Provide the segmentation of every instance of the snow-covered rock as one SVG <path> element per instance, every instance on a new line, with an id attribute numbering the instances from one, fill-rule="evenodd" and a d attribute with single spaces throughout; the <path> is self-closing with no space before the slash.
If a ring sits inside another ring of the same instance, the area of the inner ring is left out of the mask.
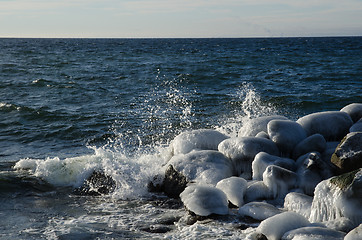
<path id="1" fill-rule="evenodd" d="M 361 240 L 362 238 L 362 222 L 359 226 L 352 230 L 345 236 L 344 240 Z"/>
<path id="2" fill-rule="evenodd" d="M 174 155 L 181 154 L 185 154 L 190 152 L 195 149 L 200 150 L 216 150 L 220 142 L 228 138 L 229 137 L 215 130 L 209 129 L 199 129 L 197 130 L 187 131 L 180 134 L 174 138 L 170 145 L 170 147 Z"/>
<path id="3" fill-rule="evenodd" d="M 293 211 L 300 214 L 308 219 L 310 215 L 311 207 L 313 199 L 312 197 L 301 193 L 294 192 L 290 192 L 285 196 L 284 203 L 284 208 L 289 211 Z"/>
<path id="4" fill-rule="evenodd" d="M 262 180 L 262 177 L 265 170 L 269 165 L 274 165 L 279 166 L 285 168 L 289 170 L 294 170 L 295 168 L 295 161 L 291 159 L 287 158 L 284 158 L 273 155 L 263 152 L 259 152 L 255 157 L 253 162 L 252 163 L 252 179 L 255 180 Z"/>
<path id="5" fill-rule="evenodd" d="M 280 240 L 285 233 L 289 231 L 307 226 L 310 224 L 308 220 L 306 218 L 299 214 L 294 212 L 285 212 L 276 215 L 272 217 L 268 218 L 260 223 L 260 224 L 257 228 L 257 232 L 259 232 L 266 236 L 268 240 Z"/>
<path id="6" fill-rule="evenodd" d="M 311 210 L 311 214 L 309 220 L 312 222 L 316 222 L 329 221 L 343 217 L 347 218 L 356 226 L 362 222 L 362 169 L 361 169 L 338 176 L 330 178 L 319 183 L 315 189 Z"/>
<path id="7" fill-rule="evenodd" d="M 251 119 L 243 125 L 243 126 L 239 131 L 238 136 L 243 137 L 252 137 L 256 136 L 259 132 L 267 132 L 267 124 L 272 120 L 277 120 L 275 119 L 284 120 L 289 120 L 286 117 L 278 115 L 274 115 L 270 116 L 264 116 Z"/>
<path id="8" fill-rule="evenodd" d="M 269 165 L 271 166 L 268 166 L 263 174 L 263 181 L 268 188 L 271 192 L 273 197 L 276 198 L 284 198 L 284 196 L 288 193 L 290 189 L 295 188 L 297 183 L 297 174 L 291 171 L 281 167 L 273 165 Z"/>
<path id="9" fill-rule="evenodd" d="M 340 111 L 345 112 L 350 115 L 350 116 L 354 122 L 355 122 L 362 118 L 362 103 L 352 103 L 342 108 Z"/>
<path id="10" fill-rule="evenodd" d="M 279 155 L 279 151 L 275 143 L 268 139 L 253 137 L 238 137 L 236 138 L 230 138 L 223 141 L 219 144 L 218 149 L 219 151 L 232 160 L 237 175 L 240 175 L 246 179 L 251 179 L 251 164 L 254 159 L 255 155 L 261 152 L 266 152 L 273 155 Z"/>
<path id="11" fill-rule="evenodd" d="M 362 132 L 362 118 L 354 124 L 352 126 L 349 130 L 351 132 Z"/>
<path id="12" fill-rule="evenodd" d="M 314 134 L 306 138 L 297 144 L 294 149 L 292 155 L 293 159 L 296 159 L 302 155 L 306 154 L 307 153 L 316 151 L 317 152 L 321 153 L 325 151 L 326 147 L 326 142 L 324 138 L 321 134 Z"/>
<path id="13" fill-rule="evenodd" d="M 293 121 L 287 120 L 271 120 L 267 126 L 268 134 L 271 140 L 276 143 L 283 156 L 289 156 L 292 151 L 297 144 L 307 137 L 305 130 L 297 123 Z"/>
<path id="14" fill-rule="evenodd" d="M 331 162 L 337 166 L 342 172 L 348 172 L 362 167 L 362 132 L 353 132 L 346 135 L 346 136 L 337 147 L 331 158 Z"/>
<path id="15" fill-rule="evenodd" d="M 308 136 L 318 133 L 324 136 L 327 141 L 331 141 L 340 140 L 349 132 L 349 128 L 354 124 L 351 118 L 347 113 L 339 111 L 328 111 L 326 112 L 313 113 L 300 118 L 296 121 L 307 131 Z"/>
<path id="16" fill-rule="evenodd" d="M 269 189 L 264 183 L 263 181 L 254 181 L 249 184 L 245 192 L 244 197 L 245 202 L 251 202 L 257 200 L 262 200 L 269 199 L 272 197 L 272 193 Z"/>
<path id="17" fill-rule="evenodd" d="M 342 232 L 322 227 L 304 227 L 296 229 L 286 232 L 281 239 L 284 240 L 322 240 L 326 239 L 331 240 L 343 240 L 343 239 L 346 234 Z"/>
<path id="18" fill-rule="evenodd" d="M 282 213 L 283 211 L 272 205 L 264 202 L 250 202 L 239 208 L 238 213 L 241 216 L 245 216 L 253 218 L 253 219 L 261 221 L 278 214 Z"/>
<path id="19" fill-rule="evenodd" d="M 332 220 L 323 222 L 322 223 L 323 225 L 328 228 L 331 229 L 344 232 L 348 232 L 352 230 L 355 226 L 353 224 L 348 218 L 343 217 Z"/>
<path id="20" fill-rule="evenodd" d="M 225 215 L 229 213 L 228 206 L 228 200 L 226 194 L 221 190 L 215 187 L 203 185 L 198 185 L 194 184 L 187 187 L 180 195 L 181 200 L 186 208 L 190 211 L 198 216 L 208 216 L 214 214 L 221 215 Z"/>
<path id="21" fill-rule="evenodd" d="M 247 187 L 247 182 L 244 178 L 237 177 L 233 176 L 235 177 L 230 177 L 222 180 L 220 181 L 216 184 L 216 188 L 220 189 L 226 194 L 228 199 L 231 203 L 237 207 L 243 206 L 244 202 L 244 193 Z"/>

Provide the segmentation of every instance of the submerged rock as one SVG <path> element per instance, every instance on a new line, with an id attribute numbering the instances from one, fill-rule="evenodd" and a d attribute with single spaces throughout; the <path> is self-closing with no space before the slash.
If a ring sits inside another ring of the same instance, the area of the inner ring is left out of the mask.
<path id="1" fill-rule="evenodd" d="M 228 200 L 226 194 L 221 190 L 217 188 L 210 186 L 198 185 L 194 184 L 187 187 L 180 195 L 181 200 L 184 204 L 187 209 L 198 216 L 209 216 L 213 214 L 221 215 L 225 215 L 229 213 L 228 206 Z"/>
<path id="2" fill-rule="evenodd" d="M 362 169 L 361 169 L 325 180 L 318 184 L 315 190 L 313 201 L 311 209 L 311 214 L 309 220 L 312 222 L 317 222 L 328 221 L 344 217 L 348 219 L 356 226 L 362 222 Z"/>
<path id="3" fill-rule="evenodd" d="M 326 112 L 313 113 L 300 118 L 297 121 L 306 131 L 309 136 L 318 133 L 322 135 L 328 141 L 333 141 L 340 140 L 349 132 L 349 128 L 354 124 L 351 118 L 347 113 L 338 111 L 328 111 Z"/>
<path id="4" fill-rule="evenodd" d="M 98 171 L 94 171 L 91 175 L 84 183 L 82 186 L 74 190 L 74 193 L 82 195 L 86 195 L 97 196 L 111 193 L 115 190 L 116 186 L 116 182 L 115 181 L 111 176 L 107 175 L 103 172 Z"/>
<path id="5" fill-rule="evenodd" d="M 342 173 L 352 171 L 358 169 L 362 167 L 362 132 L 355 132 L 347 134 L 347 135 L 336 148 L 334 153 L 332 154 L 331 161 L 334 164 L 339 168 Z"/>
<path id="6" fill-rule="evenodd" d="M 253 137 L 239 137 L 237 138 L 233 138 L 227 139 L 220 143 L 218 147 L 219 151 L 232 160 L 233 164 L 236 171 L 236 175 L 240 175 L 246 179 L 251 179 L 251 164 L 254 159 L 255 155 L 261 152 L 265 152 L 274 155 L 279 155 L 279 151 L 275 143 L 268 139 Z"/>
<path id="7" fill-rule="evenodd" d="M 362 103 L 352 103 L 342 108 L 340 111 L 344 112 L 350 115 L 350 116 L 354 122 L 356 122 L 360 119 L 362 118 Z"/>

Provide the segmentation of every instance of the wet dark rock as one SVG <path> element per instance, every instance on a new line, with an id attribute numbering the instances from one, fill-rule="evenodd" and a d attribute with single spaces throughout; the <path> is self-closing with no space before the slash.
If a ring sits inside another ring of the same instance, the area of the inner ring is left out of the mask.
<path id="1" fill-rule="evenodd" d="M 331 158 L 331 162 L 337 166 L 342 173 L 344 173 L 358 169 L 362 167 L 362 132 L 354 132 L 346 135 L 346 136 L 340 143 L 337 147 Z"/>
<path id="2" fill-rule="evenodd" d="M 84 183 L 82 186 L 74 190 L 74 193 L 81 195 L 85 195 L 96 196 L 103 195 L 111 193 L 115 190 L 116 186 L 116 183 L 114 179 L 110 176 L 109 176 L 102 172 L 98 171 L 94 171 L 91 175 Z"/>
<path id="3" fill-rule="evenodd" d="M 185 176 L 174 169 L 172 165 L 169 165 L 166 170 L 165 173 L 165 177 L 163 183 L 163 188 L 166 195 L 173 198 L 179 198 L 180 193 L 186 188 L 188 182 Z"/>
<path id="4" fill-rule="evenodd" d="M 140 230 L 150 233 L 165 233 L 170 231 L 174 229 L 171 228 L 163 225 L 150 225 L 152 226 L 141 228 Z"/>

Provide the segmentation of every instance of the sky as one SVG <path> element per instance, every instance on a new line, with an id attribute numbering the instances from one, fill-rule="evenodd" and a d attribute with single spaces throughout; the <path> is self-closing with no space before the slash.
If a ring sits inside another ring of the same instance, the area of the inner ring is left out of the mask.
<path id="1" fill-rule="evenodd" d="M 0 0 L 0 37 L 58 37 L 91 38 L 176 38 L 193 37 L 197 38 L 212 37 L 287 37 L 320 36 L 362 36 L 362 0 Z"/>

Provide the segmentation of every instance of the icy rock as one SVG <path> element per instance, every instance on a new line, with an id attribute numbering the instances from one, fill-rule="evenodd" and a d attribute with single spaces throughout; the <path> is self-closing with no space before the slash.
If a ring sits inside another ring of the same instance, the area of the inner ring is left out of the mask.
<path id="1" fill-rule="evenodd" d="M 90 175 L 92 176 L 88 177 L 81 187 L 75 189 L 74 191 L 76 194 L 85 195 L 97 196 L 111 193 L 115 190 L 116 186 L 116 183 L 114 179 L 110 176 L 101 171 L 95 171 Z"/>
<path id="2" fill-rule="evenodd" d="M 223 141 L 219 144 L 218 149 L 219 151 L 232 160 L 237 175 L 240 175 L 246 179 L 251 179 L 251 164 L 254 159 L 255 155 L 261 152 L 266 152 L 273 155 L 279 155 L 279 151 L 277 147 L 273 141 L 267 139 L 254 137 L 239 137 L 235 138 L 230 138 Z"/>
<path id="3" fill-rule="evenodd" d="M 354 124 L 352 126 L 349 130 L 351 132 L 362 132 L 362 118 Z"/>
<path id="4" fill-rule="evenodd" d="M 291 171 L 281 167 L 273 165 L 269 165 L 271 166 L 268 166 L 263 174 L 263 181 L 268 188 L 271 192 L 273 197 L 276 198 L 284 197 L 288 192 L 288 191 L 296 186 L 297 182 L 297 174 Z"/>
<path id="5" fill-rule="evenodd" d="M 231 161 L 221 153 L 217 151 L 211 150 L 205 150 L 197 151 L 195 150 L 191 152 L 186 154 L 179 154 L 172 157 L 168 163 L 168 166 L 165 175 L 165 179 L 167 179 L 167 182 L 165 182 L 165 188 L 169 188 L 171 190 L 176 187 L 185 185 L 185 181 L 188 182 L 192 181 L 194 182 L 211 184 L 214 185 L 222 179 L 230 177 L 233 175 L 233 167 Z M 174 170 L 174 171 L 169 170 L 171 164 Z M 182 186 L 179 190 L 183 190 Z"/>
<path id="6" fill-rule="evenodd" d="M 322 240 L 326 239 L 331 240 L 343 240 L 345 233 L 338 231 L 326 228 L 320 227 L 304 227 L 296 229 L 286 232 L 281 239 L 284 240 Z"/>
<path id="7" fill-rule="evenodd" d="M 256 200 L 260 200 L 269 199 L 272 197 L 271 191 L 269 189 L 264 183 L 263 181 L 254 181 L 256 182 L 251 182 L 248 186 L 245 192 L 244 198 L 245 202 L 251 202 Z"/>
<path id="8" fill-rule="evenodd" d="M 326 112 L 313 113 L 300 118 L 296 121 L 306 130 L 308 136 L 318 133 L 324 136 L 327 141 L 333 141 L 340 140 L 349 132 L 349 128 L 354 124 L 351 118 L 347 113 L 338 111 L 328 111 Z"/>
<path id="9" fill-rule="evenodd" d="M 352 103 L 342 108 L 340 111 L 347 113 L 351 117 L 354 122 L 356 122 L 360 119 L 362 118 L 362 103 Z"/>
<path id="10" fill-rule="evenodd" d="M 238 177 L 229 177 L 231 178 L 227 178 L 220 181 L 216 184 L 216 188 L 218 188 L 222 190 L 226 195 L 228 199 L 234 206 L 239 207 L 243 205 L 244 203 L 244 193 L 247 187 L 247 182 L 245 179 Z"/>
<path id="11" fill-rule="evenodd" d="M 343 173 L 355 170 L 362 167 L 362 132 L 354 132 L 348 134 L 341 142 L 337 147 L 331 158 L 331 162 L 337 166 Z"/>
<path id="12" fill-rule="evenodd" d="M 307 195 L 313 195 L 314 190 L 318 183 L 324 180 L 333 176 L 333 171 L 328 164 L 321 159 L 320 155 L 316 154 L 310 153 L 306 159 L 304 160 L 303 164 L 299 166 L 297 171 L 298 177 L 298 187 L 304 191 Z"/>
<path id="13" fill-rule="evenodd" d="M 193 213 L 198 216 L 208 216 L 214 214 L 220 215 L 224 215 L 228 214 L 228 200 L 226 194 L 218 188 L 210 186 L 193 184 L 193 185 L 187 187 L 180 195 L 181 200 L 187 209 Z"/>
<path id="14" fill-rule="evenodd" d="M 310 215 L 311 207 L 313 199 L 313 198 L 307 195 L 300 193 L 295 192 L 291 192 L 286 195 L 286 196 L 284 200 L 284 208 L 289 211 L 293 211 L 307 218 L 308 219 Z"/>
<path id="15" fill-rule="evenodd" d="M 294 149 L 292 155 L 293 159 L 296 159 L 302 155 L 306 154 L 307 153 L 316 151 L 322 153 L 326 148 L 326 142 L 324 138 L 321 134 L 314 134 L 306 138 L 297 144 Z"/>
<path id="16" fill-rule="evenodd" d="M 256 220 L 262 221 L 268 218 L 278 214 L 282 213 L 282 211 L 276 207 L 270 204 L 263 202 L 250 202 L 239 208 L 238 213 L 239 215 L 244 216 L 250 217 Z"/>
<path id="17" fill-rule="evenodd" d="M 351 231 L 345 236 L 344 240 L 361 240 L 362 238 L 362 222 L 360 225 Z"/>
<path id="18" fill-rule="evenodd" d="M 309 220 L 312 222 L 316 222 L 329 221 L 343 217 L 347 218 L 356 226 L 362 222 L 362 168 L 349 173 L 327 179 L 318 184 L 315 190 L 314 196 L 311 209 L 311 214 Z"/>
<path id="19" fill-rule="evenodd" d="M 263 152 L 259 152 L 255 157 L 253 162 L 252 163 L 252 179 L 255 180 L 262 180 L 262 177 L 265 170 L 269 165 L 274 165 L 279 166 L 285 168 L 289 170 L 294 170 L 295 168 L 295 161 L 291 159 L 287 158 L 283 158 Z"/>
<path id="20" fill-rule="evenodd" d="M 335 150 L 339 144 L 341 142 L 327 142 L 326 145 L 326 149 L 321 154 L 322 159 L 332 167 L 333 167 L 333 169 L 337 170 L 337 168 L 331 161 L 332 154 L 336 151 Z"/>
<path id="21" fill-rule="evenodd" d="M 348 232 L 352 230 L 354 228 L 353 224 L 348 218 L 342 217 L 340 218 L 328 221 L 322 222 L 323 225 L 328 228 L 331 229 L 344 232 Z"/>
<path id="22" fill-rule="evenodd" d="M 239 131 L 238 136 L 243 137 L 253 137 L 260 132 L 267 132 L 267 124 L 272 120 L 278 120 L 276 119 L 283 120 L 289 120 L 286 117 L 278 115 L 273 115 L 271 116 L 264 116 L 251 119 L 243 125 L 243 126 Z"/>
<path id="23" fill-rule="evenodd" d="M 185 154 L 190 152 L 195 149 L 200 150 L 216 150 L 220 142 L 228 138 L 229 137 L 215 130 L 209 129 L 199 129 L 197 130 L 188 131 L 180 134 L 174 138 L 170 145 L 174 155 L 181 154 Z"/>
<path id="24" fill-rule="evenodd" d="M 287 120 L 271 120 L 267 126 L 268 134 L 271 140 L 276 143 L 283 155 L 289 156 L 289 155 L 297 144 L 307 137 L 305 130 L 297 123 L 293 121 Z"/>
<path id="25" fill-rule="evenodd" d="M 280 240 L 283 235 L 287 232 L 295 229 L 304 227 L 310 224 L 308 220 L 304 217 L 294 212 L 285 212 L 276 215 L 265 220 L 261 222 L 257 229 L 257 232 L 259 232 L 266 236 L 268 240 Z"/>
<path id="26" fill-rule="evenodd" d="M 257 133 L 255 137 L 266 138 L 266 139 L 270 139 L 268 134 L 266 132 L 262 131 L 258 133 L 258 135 Z"/>

